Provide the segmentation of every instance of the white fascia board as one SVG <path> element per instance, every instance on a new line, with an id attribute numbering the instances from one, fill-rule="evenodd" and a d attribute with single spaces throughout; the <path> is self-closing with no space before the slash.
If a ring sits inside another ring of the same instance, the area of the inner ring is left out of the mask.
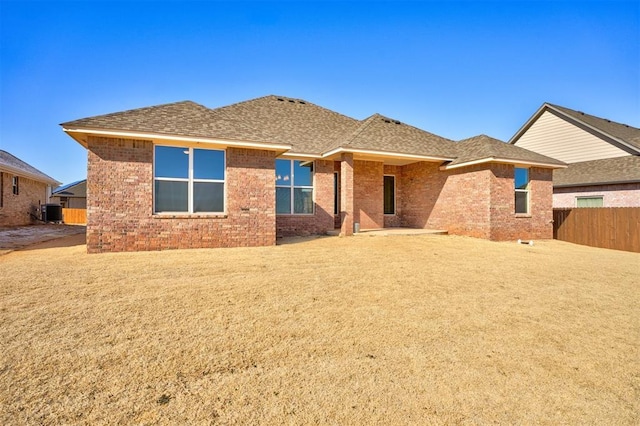
<path id="1" fill-rule="evenodd" d="M 32 174 L 21 169 L 18 169 L 3 163 L 0 167 L 0 171 L 17 176 L 27 178 L 35 181 L 57 186 L 62 184 L 56 180 L 52 178 L 48 179 L 38 175 Z"/>
<path id="2" fill-rule="evenodd" d="M 341 153 L 348 153 L 368 155 L 381 157 L 398 158 L 431 161 L 451 161 L 455 159 L 452 157 L 441 157 L 420 155 L 381 151 L 345 148 L 340 147 L 322 154 L 322 157 L 326 158 Z"/>
<path id="3" fill-rule="evenodd" d="M 290 158 L 309 159 L 321 159 L 322 155 L 315 154 L 301 153 L 296 153 L 286 152 L 277 157 L 279 158 Z"/>
<path id="4" fill-rule="evenodd" d="M 80 133 L 109 136 L 116 137 L 138 139 L 166 141 L 169 142 L 173 141 L 189 143 L 202 143 L 219 145 L 231 147 L 265 149 L 279 151 L 283 150 L 286 151 L 292 148 L 290 145 L 278 144 L 270 144 L 255 142 L 229 140 L 214 138 L 168 135 L 153 133 L 135 132 L 77 128 L 67 128 L 63 127 L 63 131 L 70 133 Z"/>
<path id="5" fill-rule="evenodd" d="M 518 165 L 532 167 L 537 167 L 557 169 L 566 168 L 569 166 L 565 165 L 560 165 L 547 163 L 522 160 L 504 159 L 505 158 L 487 157 L 489 158 L 480 159 L 457 164 L 453 165 L 445 165 L 440 167 L 440 170 L 448 170 L 480 164 L 489 163 L 497 163 Z"/>

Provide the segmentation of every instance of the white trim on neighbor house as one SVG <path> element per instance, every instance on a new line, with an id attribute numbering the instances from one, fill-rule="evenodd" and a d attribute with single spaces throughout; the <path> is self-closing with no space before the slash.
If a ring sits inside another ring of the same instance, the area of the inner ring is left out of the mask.
<path id="1" fill-rule="evenodd" d="M 470 161 L 452 165 L 446 165 L 440 166 L 439 170 L 448 170 L 480 164 L 489 163 L 494 163 L 511 164 L 517 166 L 533 167 L 552 168 L 556 169 L 568 167 L 565 165 L 551 164 L 547 163 L 519 160 L 508 159 L 497 157 L 487 157 L 487 158 Z"/>
<path id="2" fill-rule="evenodd" d="M 173 135 L 167 135 L 150 132 L 140 132 L 118 131 L 85 128 L 67 128 L 63 127 L 63 131 L 68 134 L 82 145 L 86 147 L 86 142 L 76 137 L 75 134 L 89 134 L 135 139 L 150 140 L 157 144 L 164 144 L 164 140 L 168 143 L 174 142 L 197 143 L 209 144 L 223 148 L 230 147 L 262 149 L 273 151 L 287 151 L 292 148 L 290 145 L 262 143 L 246 141 L 227 140 L 225 139 L 200 137 L 189 137 Z"/>
<path id="3" fill-rule="evenodd" d="M 15 168 L 5 164 L 1 164 L 0 167 L 0 172 L 4 172 L 13 175 L 15 175 L 29 179 L 54 186 L 58 187 L 61 183 L 52 178 L 50 179 L 43 179 L 43 177 L 26 172 L 21 169 Z"/>

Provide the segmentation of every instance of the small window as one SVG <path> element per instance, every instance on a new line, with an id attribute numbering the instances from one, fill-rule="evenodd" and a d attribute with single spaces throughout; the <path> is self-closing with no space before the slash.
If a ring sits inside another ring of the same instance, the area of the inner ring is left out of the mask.
<path id="1" fill-rule="evenodd" d="M 588 197 L 576 197 L 576 207 L 583 208 L 583 207 L 587 208 L 592 207 L 603 207 L 604 205 L 603 200 L 603 196 L 590 196 Z"/>
<path id="2" fill-rule="evenodd" d="M 12 183 L 12 190 L 14 195 L 19 195 L 19 180 L 18 176 L 13 176 Z"/>
<path id="3" fill-rule="evenodd" d="M 224 213 L 225 157 L 225 151 L 179 147 L 156 146 L 154 160 L 154 213 L 170 212 L 175 213 Z"/>
<path id="4" fill-rule="evenodd" d="M 529 170 L 525 168 L 515 168 L 514 171 L 515 197 L 515 214 L 529 214 L 529 201 L 530 197 L 529 184 Z"/>
<path id="5" fill-rule="evenodd" d="M 277 159 L 275 169 L 276 177 L 276 214 L 313 214 L 313 163 L 290 160 Z"/>
<path id="6" fill-rule="evenodd" d="M 384 215 L 395 215 L 395 176 L 391 175 L 384 175 Z"/>

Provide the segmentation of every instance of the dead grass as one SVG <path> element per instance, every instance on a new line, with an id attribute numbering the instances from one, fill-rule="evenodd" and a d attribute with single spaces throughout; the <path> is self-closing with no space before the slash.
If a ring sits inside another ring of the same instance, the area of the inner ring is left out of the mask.
<path id="1" fill-rule="evenodd" d="M 450 424 L 638 424 L 640 420 L 640 255 L 549 241 L 528 246 L 457 237 L 403 236 L 311 239 L 275 247 L 120 254 L 86 255 L 84 245 L 64 247 L 45 245 L 37 249 L 0 256 L 1 327 L 0 390 L 2 424 Z"/>

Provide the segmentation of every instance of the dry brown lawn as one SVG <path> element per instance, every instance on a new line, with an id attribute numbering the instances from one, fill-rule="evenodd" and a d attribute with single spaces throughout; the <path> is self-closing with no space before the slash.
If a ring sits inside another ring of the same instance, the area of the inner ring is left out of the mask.
<path id="1" fill-rule="evenodd" d="M 626 424 L 640 424 L 640 255 L 546 240 L 530 246 L 450 236 L 373 237 L 297 239 L 275 247 L 87 255 L 83 245 L 61 247 L 55 242 L 0 257 L 1 326 L 0 393 L 1 424 Z"/>

